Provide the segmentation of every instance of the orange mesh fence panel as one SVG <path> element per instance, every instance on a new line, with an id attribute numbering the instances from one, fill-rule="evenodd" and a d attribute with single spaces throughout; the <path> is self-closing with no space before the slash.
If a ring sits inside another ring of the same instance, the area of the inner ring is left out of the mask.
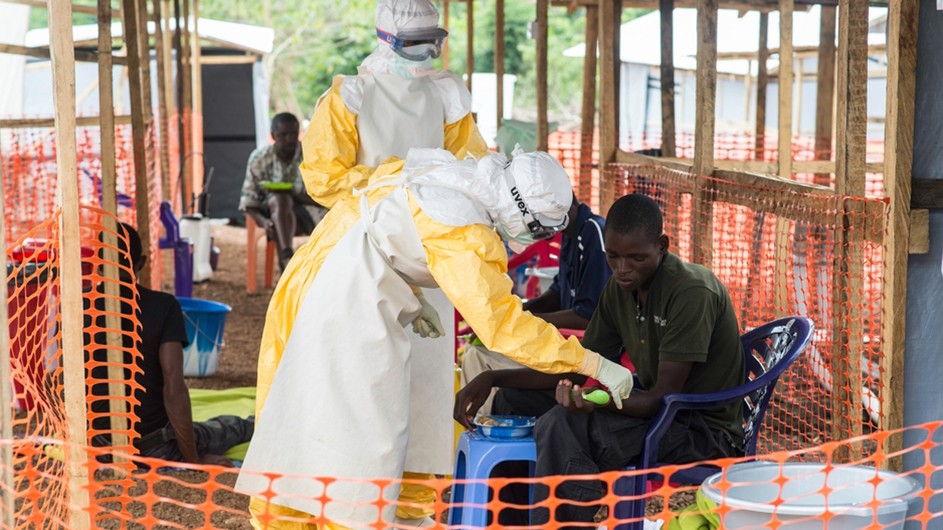
<path id="1" fill-rule="evenodd" d="M 535 528 L 500 522 L 513 509 L 548 521 L 535 526 L 548 529 L 582 527 L 592 529 L 648 520 L 673 530 L 685 518 L 696 527 L 790 529 L 796 528 L 898 530 L 907 522 L 921 528 L 935 528 L 943 516 L 934 510 L 941 493 L 932 486 L 941 471 L 933 457 L 943 436 L 943 422 L 932 422 L 892 433 L 879 432 L 841 442 L 832 442 L 796 451 L 782 451 L 759 456 L 753 461 L 733 457 L 706 463 L 720 468 L 703 486 L 671 484 L 673 473 L 698 464 L 669 465 L 653 470 L 610 470 L 596 474 L 526 478 L 400 480 L 340 479 L 327 477 L 265 476 L 266 490 L 251 501 L 259 528 L 387 528 L 391 525 L 381 520 L 380 511 L 395 501 L 395 489 L 402 483 L 427 485 L 437 492 L 435 503 L 422 506 L 436 513 L 434 528 Z M 147 469 L 127 477 L 131 485 L 122 504 L 109 488 L 97 488 L 90 510 L 99 527 L 147 529 L 166 528 L 249 528 L 248 498 L 234 491 L 237 470 L 213 466 L 201 466 L 134 457 L 134 462 Z M 66 512 L 70 506 L 60 466 L 45 456 L 52 451 L 64 452 L 64 441 L 13 440 L 20 462 L 16 468 L 17 527 L 67 528 Z M 373 489 L 376 495 L 354 504 L 366 514 L 357 521 L 285 510 L 281 505 L 291 496 L 283 492 L 285 483 L 302 481 L 310 485 L 306 499 L 322 503 L 350 504 L 333 492 L 343 483 L 361 484 Z M 487 520 L 482 526 L 446 525 L 449 510 L 487 510 Z M 108 453 L 88 447 L 89 475 L 94 481 L 107 480 L 121 471 L 96 462 Z M 580 505 L 596 515 L 591 522 L 576 523 L 560 520 L 560 509 Z M 881 470 L 890 459 L 904 456 L 915 465 L 913 470 L 900 474 Z M 560 486 L 578 480 L 588 492 L 582 501 L 562 497 Z M 912 441 L 898 453 L 885 453 L 882 444 L 890 435 L 903 436 Z M 454 496 L 475 484 L 492 488 L 488 497 L 459 500 Z M 874 446 L 867 456 L 847 463 L 839 462 L 849 446 Z M 645 512 L 626 516 L 624 502 L 641 501 Z M 522 487 L 527 500 L 533 487 L 533 500 L 513 501 L 506 493 Z M 625 484 L 636 477 L 648 480 L 646 487 L 635 492 Z M 444 494 L 450 487 L 453 497 L 449 502 Z"/>
<path id="2" fill-rule="evenodd" d="M 766 450 L 794 449 L 832 440 L 840 440 L 880 426 L 882 259 L 886 203 L 879 200 L 836 196 L 827 192 L 812 194 L 723 181 L 658 167 L 611 165 L 602 177 L 614 190 L 614 197 L 636 192 L 652 196 L 663 208 L 665 232 L 670 237 L 672 252 L 689 261 L 700 257 L 726 286 L 737 309 L 743 331 L 782 316 L 797 314 L 810 317 L 816 324 L 815 343 L 780 384 L 760 445 Z M 860 362 L 849 366 L 849 352 L 860 352 Z M 846 387 L 853 390 L 833 395 L 831 389 Z M 698 190 L 707 190 L 696 200 Z"/>
<path id="3" fill-rule="evenodd" d="M 15 399 L 14 434 L 14 487 L 17 492 L 28 492 L 17 505 L 17 517 L 26 522 L 67 520 L 68 478 L 63 462 L 64 455 L 58 442 L 68 437 L 62 383 L 61 325 L 59 307 L 58 211 L 51 218 L 20 237 L 6 251 L 11 364 Z M 81 233 L 86 387 L 94 390 L 87 396 L 88 444 L 103 443 L 114 432 L 110 419 L 114 415 L 125 418 L 127 423 L 122 433 L 128 437 L 125 445 L 113 449 L 133 454 L 133 432 L 127 428 L 135 421 L 134 408 L 137 402 L 133 392 L 141 387 L 134 379 L 139 371 L 136 363 L 139 320 L 136 313 L 135 289 L 126 249 L 116 263 L 127 279 L 117 283 L 119 327 L 107 328 L 105 284 L 110 281 L 103 277 L 104 211 L 83 207 Z M 104 478 L 92 482 L 91 491 L 94 496 L 132 486 L 127 476 L 133 469 L 133 463 L 115 464 L 124 470 L 109 481 Z M 119 379 L 109 379 L 107 332 L 116 334 Z M 109 410 L 108 400 L 122 403 L 121 410 Z M 96 470 L 99 463 L 93 460 L 91 466 Z M 108 382 L 117 383 L 114 392 Z M 127 249 L 126 241 L 120 247 Z"/>
<path id="4" fill-rule="evenodd" d="M 56 145 L 54 131 L 50 128 L 0 130 L 0 172 L 3 176 L 6 243 L 12 243 L 16 237 L 53 216 L 56 210 L 55 198 L 58 174 L 56 170 Z M 79 199 L 82 206 L 101 207 L 101 180 L 100 136 L 98 127 L 80 127 L 77 131 L 77 150 Z M 119 125 L 115 127 L 116 143 L 116 188 L 118 196 L 118 218 L 136 226 L 135 202 L 137 188 L 134 174 L 130 125 Z M 157 255 L 159 236 L 159 206 L 161 195 L 161 177 L 154 164 L 149 164 L 149 208 L 152 230 L 147 252 L 151 255 Z M 152 277 L 155 286 L 163 278 L 159 260 L 154 259 Z M 147 134 L 147 144 L 156 152 L 155 128 L 149 127 Z"/>

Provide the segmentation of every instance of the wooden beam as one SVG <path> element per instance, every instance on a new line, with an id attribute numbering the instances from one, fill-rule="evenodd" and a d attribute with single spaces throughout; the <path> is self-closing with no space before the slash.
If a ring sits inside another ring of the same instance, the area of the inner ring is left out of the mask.
<path id="1" fill-rule="evenodd" d="M 107 369 L 109 402 L 109 417 L 112 442 L 115 447 L 130 449 L 126 394 L 128 382 L 122 367 L 125 363 L 122 341 L 120 317 L 120 295 L 117 246 L 117 222 L 116 153 L 112 55 L 112 12 L 110 0 L 98 0 L 98 48 L 101 59 L 98 64 L 98 78 L 99 90 L 101 186 L 102 208 L 107 214 L 101 219 L 105 230 L 103 234 L 103 265 L 105 304 L 106 349 L 109 365 Z M 118 463 L 127 461 L 127 456 L 116 454 L 113 460 Z"/>
<path id="2" fill-rule="evenodd" d="M 138 0 L 122 0 L 122 20 L 127 52 L 131 114 L 132 120 L 132 155 L 135 178 L 136 216 L 136 227 L 143 242 L 150 242 L 148 187 L 148 172 L 147 161 L 145 105 L 150 105 L 144 99 L 143 73 L 141 42 L 139 29 Z M 148 266 L 139 272 L 138 280 L 146 287 L 151 285 Z"/>
<path id="3" fill-rule="evenodd" d="M 13 392 L 11 363 L 10 350 L 10 333 L 8 325 L 2 325 L 0 329 L 0 382 L 4 382 L 0 387 L 0 437 L 4 441 L 0 446 L 0 483 L 7 485 L 14 485 L 13 432 L 13 405 L 15 397 Z M 3 502 L 0 506 L 0 523 L 6 528 L 15 528 L 15 504 L 17 493 L 11 486 L 0 489 L 0 498 Z M 6 248 L 6 239 L 4 186 L 0 186 L 0 241 L 3 241 L 4 255 Z M 5 295 L 0 306 L 0 322 L 5 323 L 9 322 L 7 297 Z M 0 164 L 0 182 L 5 182 L 3 171 L 4 164 Z"/>
<path id="4" fill-rule="evenodd" d="M 505 0 L 496 0 L 495 23 L 495 33 L 494 56 L 496 84 L 496 128 L 500 129 L 503 121 L 504 105 L 504 100 L 505 50 Z"/>
<path id="5" fill-rule="evenodd" d="M 778 92 L 779 96 L 778 119 L 778 145 L 779 175 L 789 179 L 792 175 L 792 116 L 793 76 L 792 72 L 793 60 L 792 48 L 794 0 L 779 0 L 780 12 L 780 55 Z"/>
<path id="6" fill-rule="evenodd" d="M 820 45 L 818 52 L 815 136 L 815 160 L 830 160 L 831 156 L 835 86 L 835 69 L 836 57 L 835 30 L 837 10 L 833 7 L 821 7 Z M 818 172 L 815 176 L 815 183 L 829 185 L 830 175 Z"/>
<path id="7" fill-rule="evenodd" d="M 190 62 L 191 72 L 192 106 L 191 137 L 191 152 L 190 161 L 192 165 L 192 172 L 191 179 L 194 195 L 202 192 L 204 188 L 204 169 L 205 161 L 204 157 L 203 124 L 203 94 L 200 35 L 199 30 L 199 18 L 200 0 L 191 0 L 193 10 L 191 16 L 193 27 L 189 41 L 191 45 L 191 58 Z"/>
<path id="8" fill-rule="evenodd" d="M 767 91 L 769 79 L 768 70 L 768 21 L 769 17 L 768 13 L 761 13 L 759 21 L 759 40 L 758 47 L 756 112 L 755 135 L 755 148 L 754 159 L 760 161 L 765 160 L 765 148 Z"/>
<path id="9" fill-rule="evenodd" d="M 448 32 L 450 25 L 450 6 L 451 0 L 442 0 L 442 27 Z M 448 70 L 449 68 L 450 51 L 448 38 L 444 42 L 441 56 L 442 66 L 443 70 Z"/>
<path id="10" fill-rule="evenodd" d="M 536 89 L 537 107 L 537 150 L 547 151 L 549 130 L 548 121 L 548 59 L 547 55 L 548 49 L 548 20 L 549 0 L 537 0 L 536 7 L 536 34 L 535 38 L 536 46 L 536 79 L 537 85 Z"/>
<path id="11" fill-rule="evenodd" d="M 200 58 L 200 65 L 235 65 L 252 64 L 260 60 L 259 56 L 248 54 L 241 54 L 237 55 L 202 55 Z"/>
<path id="12" fill-rule="evenodd" d="M 885 195 L 889 201 L 890 214 L 884 251 L 884 298 L 882 318 L 881 395 L 881 428 L 887 432 L 904 427 L 904 370 L 906 326 L 908 260 L 911 238 L 910 227 L 913 199 L 924 194 L 915 187 L 911 190 L 916 82 L 919 0 L 898 0 L 893 3 L 888 12 L 888 66 L 886 123 L 885 130 Z M 886 454 L 898 453 L 902 447 L 902 435 L 898 433 L 887 438 L 883 448 Z M 902 458 L 897 456 L 886 463 L 889 468 L 901 472 Z M 943 200 L 936 206 L 943 207 Z"/>
<path id="13" fill-rule="evenodd" d="M 862 433 L 860 361 L 864 346 L 862 338 L 864 333 L 861 297 L 863 278 L 863 235 L 860 230 L 843 229 L 837 232 L 835 246 L 838 252 L 834 269 L 833 294 L 834 305 L 833 338 L 834 350 L 830 365 L 832 372 L 832 439 L 837 440 L 858 436 Z M 841 0 L 839 11 L 839 36 L 837 80 L 836 165 L 836 194 L 840 196 L 864 196 L 866 159 L 868 6 L 853 0 Z M 856 460 L 860 451 L 860 444 L 840 446 L 834 457 L 839 461 Z M 855 213 L 847 209 L 853 201 L 842 201 L 839 215 L 843 227 L 852 225 Z"/>
<path id="14" fill-rule="evenodd" d="M 621 63 L 620 58 L 620 35 L 621 3 L 617 0 L 600 0 L 599 9 L 599 91 L 600 95 L 599 116 L 600 123 L 599 132 L 599 154 L 600 174 L 603 175 L 608 164 L 615 161 L 619 139 L 619 90 Z M 616 198 L 614 194 L 614 183 L 601 177 L 600 204 L 600 213 L 604 215 Z"/>
<path id="15" fill-rule="evenodd" d="M 44 58 L 48 59 L 50 55 L 49 47 L 29 47 L 11 44 L 0 43 L 0 53 L 26 56 L 38 58 Z M 99 62 L 99 54 L 95 52 L 80 50 L 74 50 L 75 60 L 81 62 Z M 113 64 L 125 64 L 123 58 L 113 58 Z"/>
<path id="16" fill-rule="evenodd" d="M 909 219 L 909 235 L 908 254 L 928 254 L 930 249 L 929 230 L 930 221 L 929 216 L 929 210 L 923 209 L 911 209 Z M 882 409 L 882 416 L 887 417 L 886 409 Z M 888 463 L 887 467 L 895 467 L 893 463 Z M 888 300 L 885 296 L 885 305 Z M 885 423 L 884 419 L 881 424 Z"/>
<path id="17" fill-rule="evenodd" d="M 47 118 L 28 118 L 0 119 L 0 129 L 46 128 L 54 127 L 55 123 L 54 118 L 45 117 Z M 75 127 L 96 127 L 100 125 L 100 120 L 99 116 L 83 116 L 75 119 Z M 127 124 L 131 123 L 131 115 L 121 115 L 115 117 L 115 124 Z"/>
<path id="18" fill-rule="evenodd" d="M 43 0 L 1 0 L 5 3 L 24 5 L 36 8 L 47 8 L 47 3 Z M 85 5 L 72 2 L 72 12 L 74 13 L 93 14 L 94 15 L 98 13 L 98 8 L 93 5 Z"/>
<path id="19" fill-rule="evenodd" d="M 674 48 L 673 43 L 673 18 L 674 0 L 660 0 L 661 38 L 661 54 L 660 77 L 662 120 L 662 155 L 666 157 L 674 157 L 676 149 L 675 108 L 675 85 L 673 55 Z"/>
<path id="20" fill-rule="evenodd" d="M 152 20 L 155 27 L 155 49 L 157 76 L 158 132 L 159 136 L 158 154 L 160 166 L 161 182 L 161 200 L 170 200 L 171 188 L 170 166 L 168 97 L 169 93 L 168 75 L 172 75 L 168 67 L 169 57 L 169 43 L 164 39 L 168 34 L 165 30 L 166 25 L 164 21 L 162 0 L 153 0 L 152 4 L 153 8 Z"/>
<path id="21" fill-rule="evenodd" d="M 697 28 L 698 38 L 697 55 L 696 114 L 696 122 L 694 156 L 694 171 L 703 175 L 708 175 L 713 171 L 714 155 L 714 147 L 716 88 L 717 18 L 718 6 L 717 0 L 698 0 Z"/>
<path id="22" fill-rule="evenodd" d="M 57 180 L 60 211 L 59 222 L 59 296 L 65 415 L 67 424 L 66 466 L 69 476 L 69 527 L 78 530 L 90 529 L 88 457 L 84 449 L 87 443 L 85 365 L 83 341 L 83 312 L 78 190 L 75 118 L 75 72 L 74 49 L 71 41 L 72 29 L 71 3 L 48 0 L 51 60 L 55 116 L 57 173 L 64 177 Z"/>
<path id="23" fill-rule="evenodd" d="M 696 115 L 696 122 L 693 170 L 699 175 L 712 175 L 714 168 L 714 136 L 716 117 L 715 111 L 716 95 L 716 69 L 718 0 L 699 0 L 697 10 L 697 26 L 698 44 L 697 48 Z M 693 231 L 694 241 L 699 242 L 693 246 L 693 262 L 710 267 L 712 260 L 712 231 L 713 205 L 711 197 L 710 181 L 706 179 L 699 179 L 697 188 L 692 198 L 694 222 Z"/>
<path id="24" fill-rule="evenodd" d="M 596 95 L 597 55 L 599 32 L 599 19 L 598 8 L 593 6 L 587 6 L 585 16 L 585 35 L 586 51 L 584 55 L 581 118 L 581 131 L 579 185 L 579 196 L 582 201 L 597 205 L 593 200 L 592 180 L 595 125 Z"/>
<path id="25" fill-rule="evenodd" d="M 474 0 L 467 0 L 466 21 L 466 84 L 470 93 L 472 90 L 472 81 L 474 70 Z"/>

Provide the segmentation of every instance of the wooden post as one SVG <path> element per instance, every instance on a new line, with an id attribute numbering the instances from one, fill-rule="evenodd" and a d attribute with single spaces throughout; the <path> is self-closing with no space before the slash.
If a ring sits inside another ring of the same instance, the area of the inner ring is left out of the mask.
<path id="1" fill-rule="evenodd" d="M 834 103 L 835 97 L 835 73 L 836 51 L 835 40 L 836 8 L 822 5 L 821 10 L 821 21 L 817 71 L 816 117 L 815 130 L 815 160 L 831 160 Z M 830 175 L 826 173 L 816 173 L 814 183 L 826 186 L 830 185 Z"/>
<path id="2" fill-rule="evenodd" d="M 536 9 L 536 29 L 537 33 L 535 37 L 536 45 L 536 77 L 537 85 L 536 89 L 537 105 L 537 150 L 547 151 L 549 130 L 548 119 L 548 56 L 548 22 L 549 0 L 537 0 Z"/>
<path id="3" fill-rule="evenodd" d="M 119 274 L 116 265 L 118 261 L 117 246 L 117 222 L 115 121 L 113 98 L 112 43 L 112 13 L 110 0 L 98 0 L 98 63 L 100 122 L 100 143 L 102 207 L 108 214 L 103 217 L 103 224 L 106 229 L 103 240 L 105 246 L 103 254 L 104 260 L 103 272 L 104 276 L 106 328 L 110 330 L 120 330 Z M 107 331 L 106 335 L 107 359 L 110 364 L 107 370 L 109 381 L 108 390 L 109 396 L 121 398 L 109 399 L 110 426 L 113 445 L 117 447 L 127 447 L 129 443 L 127 434 L 129 427 L 127 414 L 126 387 L 121 333 L 115 331 Z M 115 462 L 127 461 L 124 457 L 115 454 Z"/>
<path id="4" fill-rule="evenodd" d="M 75 70 L 71 2 L 47 0 L 55 112 L 56 158 L 58 195 L 61 207 L 59 222 L 60 319 L 65 412 L 68 428 L 66 458 L 70 498 L 69 528 L 79 530 L 90 529 L 91 522 L 89 504 L 87 455 L 84 448 L 87 443 L 85 369 L 83 334 L 82 284 L 75 119 Z"/>
<path id="5" fill-rule="evenodd" d="M 890 5 L 888 17 L 888 52 L 887 107 L 885 129 L 885 196 L 889 199 L 890 215 L 884 250 L 884 300 L 882 316 L 881 397 L 881 429 L 887 431 L 903 428 L 904 422 L 904 370 L 908 252 L 910 244 L 910 213 L 915 101 L 915 95 L 919 0 L 899 0 Z M 898 434 L 886 439 L 884 449 L 887 454 L 900 452 L 903 438 Z M 886 463 L 892 470 L 901 471 L 902 462 L 899 456 Z"/>
<path id="6" fill-rule="evenodd" d="M 662 145 L 661 149 L 663 157 L 672 158 L 676 157 L 675 98 L 675 84 L 673 58 L 673 18 L 674 0 L 660 0 L 661 36 L 661 56 L 660 79 L 662 115 Z"/>
<path id="7" fill-rule="evenodd" d="M 203 122 L 202 66 L 200 62 L 201 50 L 199 28 L 199 0 L 190 0 L 192 4 L 192 13 L 193 27 L 189 40 L 191 47 L 190 65 L 191 69 L 192 105 L 192 116 L 190 132 L 191 136 L 191 155 L 190 160 L 192 164 L 191 179 L 193 194 L 199 194 L 203 190 L 204 185 Z"/>
<path id="8" fill-rule="evenodd" d="M 837 440 L 860 435 L 862 431 L 861 418 L 861 388 L 860 363 L 863 346 L 863 321 L 860 295 L 863 281 L 863 258 L 864 222 L 854 223 L 854 213 L 848 200 L 842 200 L 839 226 L 846 227 L 836 232 L 837 259 L 834 269 L 834 300 L 833 343 L 835 347 L 830 365 L 832 370 L 832 438 Z M 854 0 L 839 0 L 839 34 L 837 84 L 838 89 L 836 133 L 836 193 L 840 198 L 848 196 L 863 197 L 865 189 L 867 112 L 867 67 L 868 5 Z M 835 456 L 838 461 L 848 461 L 855 458 L 861 447 L 842 446 Z"/>
<path id="9" fill-rule="evenodd" d="M 192 152 L 193 145 L 192 138 L 192 102 L 190 57 L 189 0 L 174 0 L 175 6 L 180 5 L 178 24 L 179 38 L 177 47 L 178 67 L 178 99 L 180 123 L 179 129 L 180 147 L 181 183 L 182 213 L 189 213 L 192 205 L 194 186 L 192 166 L 189 162 Z"/>
<path id="10" fill-rule="evenodd" d="M 8 323 L 8 297 L 5 291 L 0 304 L 0 323 L 4 323 L 0 328 L 0 383 L 0 418 L 0 467 L 0 483 L 7 485 L 14 485 L 14 464 L 12 447 L 14 442 L 13 435 L 13 403 L 14 397 L 11 384 L 12 378 L 10 350 L 10 336 Z M 15 528 L 15 501 L 16 493 L 11 486 L 0 491 L 2 502 L 0 522 L 5 528 Z M 4 187 L 0 185 L 0 239 L 5 257 L 7 245 L 5 233 Z M 3 182 L 3 166 L 0 164 L 0 182 Z"/>
<path id="11" fill-rule="evenodd" d="M 153 21 L 155 25 L 155 39 L 157 74 L 159 145 L 159 154 L 161 177 L 161 199 L 166 201 L 171 199 L 171 180 L 170 169 L 168 97 L 172 89 L 168 82 L 171 72 L 169 68 L 170 57 L 169 53 L 168 30 L 164 15 L 165 0 L 153 0 Z"/>
<path id="12" fill-rule="evenodd" d="M 759 22 L 759 38 L 757 72 L 756 114 L 755 133 L 755 149 L 754 160 L 765 161 L 765 152 L 766 146 L 765 142 L 766 120 L 767 91 L 769 78 L 767 65 L 769 57 L 768 44 L 768 12 L 761 12 Z"/>
<path id="13" fill-rule="evenodd" d="M 466 82 L 468 90 L 472 91 L 472 78 L 474 70 L 474 0 L 467 0 L 467 5 L 466 18 L 467 34 L 466 59 Z"/>
<path id="14" fill-rule="evenodd" d="M 587 6 L 585 16 L 586 23 L 585 34 L 585 52 L 584 56 L 581 121 L 580 171 L 579 182 L 579 198 L 583 201 L 597 206 L 592 197 L 592 179 L 593 149 L 595 130 L 596 89 L 597 61 L 597 43 L 599 36 L 599 21 L 598 6 Z"/>
<path id="15" fill-rule="evenodd" d="M 449 31 L 450 5 L 451 0 L 442 0 L 442 26 L 445 30 Z M 449 70 L 449 58 L 450 54 L 449 49 L 449 41 L 447 38 L 443 45 L 441 57 L 443 70 Z"/>
<path id="16" fill-rule="evenodd" d="M 780 20 L 779 80 L 778 137 L 779 177 L 792 179 L 792 142 L 793 62 L 793 22 L 794 0 L 779 0 Z"/>
<path id="17" fill-rule="evenodd" d="M 711 263 L 712 231 L 712 205 L 709 181 L 703 177 L 710 177 L 714 168 L 714 145 L 717 60 L 717 30 L 718 0 L 697 0 L 697 30 L 698 42 L 697 51 L 696 122 L 693 171 L 699 176 L 693 198 L 694 219 L 693 236 L 693 261 L 709 267 Z"/>
<path id="18" fill-rule="evenodd" d="M 619 94 L 621 62 L 620 53 L 620 25 L 622 4 L 621 0 L 599 0 L 599 87 L 600 95 L 599 116 L 600 124 L 599 137 L 600 207 L 600 213 L 605 214 L 616 198 L 614 184 L 606 175 L 608 164 L 615 162 L 619 144 L 619 121 L 620 117 Z"/>
<path id="19" fill-rule="evenodd" d="M 496 121 L 496 128 L 500 128 L 502 124 L 504 105 L 504 88 L 505 60 L 505 0 L 496 0 L 495 25 L 495 36 L 494 55 L 496 86 L 496 104 L 497 108 Z"/>
<path id="20" fill-rule="evenodd" d="M 145 105 L 141 59 L 143 55 L 140 44 L 138 7 L 138 0 L 122 0 L 122 16 L 124 29 L 123 33 L 127 50 L 132 128 L 133 165 L 135 173 L 137 228 L 143 242 L 150 242 L 148 187 L 147 156 L 145 139 L 146 135 Z M 150 286 L 150 267 L 145 265 L 138 277 L 142 285 Z"/>

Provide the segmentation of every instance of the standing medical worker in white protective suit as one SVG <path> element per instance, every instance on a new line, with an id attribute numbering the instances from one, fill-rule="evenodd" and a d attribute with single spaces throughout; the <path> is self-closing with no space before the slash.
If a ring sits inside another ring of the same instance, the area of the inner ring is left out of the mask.
<path id="1" fill-rule="evenodd" d="M 431 62 L 439 55 L 448 32 L 439 26 L 439 12 L 429 0 L 379 0 L 376 12 L 376 31 L 378 46 L 362 63 L 356 76 L 336 75 L 331 88 L 321 98 L 303 139 L 304 158 L 300 167 L 309 194 L 322 205 L 329 208 L 352 189 L 364 187 L 377 166 L 393 157 L 403 159 L 411 147 L 444 148 L 461 160 L 469 153 L 478 158 L 488 153 L 487 144 L 481 136 L 471 113 L 471 97 L 463 81 L 452 72 L 435 70 Z"/>
<path id="2" fill-rule="evenodd" d="M 327 528 L 372 528 L 382 518 L 384 528 L 392 523 L 402 470 L 449 473 L 452 448 L 428 444 L 423 426 L 450 417 L 453 398 L 450 382 L 453 355 L 411 348 L 409 328 L 428 334 L 442 323 L 418 288 L 440 288 L 487 347 L 534 369 L 550 373 L 576 372 L 595 377 L 610 388 L 618 403 L 631 392 L 631 372 L 581 347 L 576 338 L 564 339 L 553 326 L 523 310 L 521 300 L 513 295 L 503 240 L 527 244 L 565 229 L 572 195 L 568 177 L 558 162 L 545 153 L 519 154 L 509 163 L 501 153 L 458 162 L 446 150 L 412 149 L 407 160 L 380 165 L 372 185 L 336 204 L 288 266 L 277 291 L 292 313 L 289 321 L 272 322 L 270 308 L 266 331 L 285 347 L 235 489 L 253 496 L 250 506 L 256 528 L 304 528 L 303 524 L 277 521 L 269 517 L 321 518 Z M 382 492 L 372 479 L 394 481 Z M 329 485 L 310 477 L 331 477 Z M 263 472 L 279 477 L 271 481 Z"/>
<path id="3" fill-rule="evenodd" d="M 321 99 L 303 138 L 303 161 L 300 167 L 308 194 L 318 203 L 329 208 L 355 188 L 365 187 L 376 167 L 392 157 L 403 158 L 411 147 L 444 148 L 460 159 L 470 154 L 478 158 L 488 153 L 487 145 L 478 130 L 471 113 L 471 97 L 463 81 L 452 72 L 435 70 L 431 62 L 440 54 L 447 32 L 439 26 L 439 12 L 429 0 L 379 0 L 376 9 L 375 31 L 378 47 L 364 60 L 356 76 L 335 76 L 332 86 Z M 398 515 L 403 518 L 417 519 L 432 515 L 431 507 L 435 500 L 435 492 L 430 488 L 409 484 L 403 488 Z M 454 326 L 450 325 L 452 309 L 444 298 L 435 293 L 428 293 L 428 298 L 445 320 L 445 336 L 420 343 L 414 341 L 415 346 L 441 352 L 454 351 Z M 452 448 L 453 425 L 450 421 L 441 425 L 427 424 L 428 431 L 437 430 L 437 434 L 427 433 L 431 443 L 441 443 L 443 447 Z M 277 365 L 264 366 L 260 361 L 259 374 L 258 408 L 262 403 Z M 430 478 L 426 475 L 407 473 L 405 478 Z M 263 350 L 272 346 L 263 343 Z"/>

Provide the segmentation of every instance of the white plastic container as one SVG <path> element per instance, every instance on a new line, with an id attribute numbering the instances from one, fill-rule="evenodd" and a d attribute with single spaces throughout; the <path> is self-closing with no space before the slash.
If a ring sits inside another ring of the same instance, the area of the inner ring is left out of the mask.
<path id="1" fill-rule="evenodd" d="M 732 466 L 724 476 L 721 472 L 708 478 L 701 487 L 705 497 L 727 508 L 721 515 L 721 527 L 726 530 L 768 528 L 774 516 L 777 522 L 776 528 L 784 530 L 848 530 L 869 528 L 876 523 L 884 530 L 898 530 L 903 528 L 910 501 L 916 499 L 921 486 L 914 478 L 865 466 L 847 466 L 833 465 L 826 472 L 824 463 L 787 463 L 755 462 Z M 827 486 L 828 490 L 827 498 L 821 491 Z M 721 485 L 728 489 L 722 492 Z"/>
<path id="2" fill-rule="evenodd" d="M 212 247 L 211 240 L 210 219 L 198 215 L 184 216 L 179 223 L 180 237 L 188 239 L 193 247 L 193 283 L 210 280 L 213 272 L 210 259 Z"/>

